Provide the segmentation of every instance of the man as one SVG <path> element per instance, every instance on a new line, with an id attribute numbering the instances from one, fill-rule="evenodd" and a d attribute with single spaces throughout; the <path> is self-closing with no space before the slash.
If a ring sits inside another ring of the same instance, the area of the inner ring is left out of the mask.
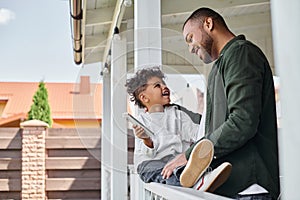
<path id="1" fill-rule="evenodd" d="M 205 126 L 205 137 L 213 142 L 215 151 L 211 167 L 214 168 L 221 163 L 226 161 L 232 163 L 232 169 L 231 174 L 227 181 L 214 192 L 225 196 L 240 199 L 277 199 L 279 192 L 278 146 L 274 89 L 273 79 L 271 70 L 267 60 L 263 53 L 257 46 L 246 40 L 244 35 L 235 36 L 228 28 L 223 18 L 216 12 L 208 8 L 201 8 L 193 12 L 183 25 L 183 35 L 191 53 L 196 54 L 205 63 L 210 63 L 214 61 L 212 69 L 208 78 L 207 99 L 206 119 Z M 178 166 L 186 164 L 192 150 L 193 146 L 184 153 L 178 156 L 164 167 L 162 174 L 168 177 L 172 170 Z"/>

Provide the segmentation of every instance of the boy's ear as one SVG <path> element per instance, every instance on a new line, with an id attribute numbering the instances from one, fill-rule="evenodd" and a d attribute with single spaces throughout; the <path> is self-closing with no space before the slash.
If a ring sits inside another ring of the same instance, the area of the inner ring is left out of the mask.
<path id="1" fill-rule="evenodd" d="M 149 100 L 145 94 L 141 93 L 139 96 L 140 100 L 144 103 L 148 103 L 149 101 Z"/>

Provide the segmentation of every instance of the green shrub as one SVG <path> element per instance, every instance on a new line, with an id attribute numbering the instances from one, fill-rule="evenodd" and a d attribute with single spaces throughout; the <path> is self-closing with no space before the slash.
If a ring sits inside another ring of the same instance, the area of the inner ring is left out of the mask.
<path id="1" fill-rule="evenodd" d="M 33 104 L 32 104 L 29 112 L 28 113 L 28 120 L 36 119 L 39 120 L 46 122 L 49 126 L 50 128 L 52 125 L 52 121 L 50 107 L 48 100 L 48 92 L 44 82 L 42 80 L 39 84 L 39 87 L 33 97 Z"/>

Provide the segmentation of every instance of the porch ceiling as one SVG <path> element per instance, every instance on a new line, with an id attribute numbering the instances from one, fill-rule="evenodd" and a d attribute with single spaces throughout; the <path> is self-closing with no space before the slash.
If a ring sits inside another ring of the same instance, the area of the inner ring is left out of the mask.
<path id="1" fill-rule="evenodd" d="M 186 18 L 197 8 L 203 6 L 213 8 L 223 15 L 229 26 L 235 33 L 246 31 L 248 36 L 254 38 L 264 37 L 271 34 L 270 7 L 270 0 L 246 0 L 242 1 L 234 0 L 184 0 L 161 0 L 162 30 L 162 57 L 163 65 L 170 66 L 178 71 L 182 73 L 194 73 L 202 69 L 203 65 L 199 59 L 189 54 L 181 33 L 182 26 Z M 74 52 L 74 60 L 80 58 L 80 62 L 77 60 L 77 64 L 87 64 L 99 62 L 107 62 L 107 57 L 110 46 L 110 39 L 117 24 L 121 34 L 127 32 L 127 47 L 128 51 L 127 58 L 129 67 L 133 67 L 133 33 L 134 3 L 132 0 L 132 5 L 128 7 L 124 6 L 125 0 L 83 0 L 83 16 L 81 24 L 81 32 L 82 36 L 81 41 L 82 51 L 78 53 Z M 268 29 L 260 29 L 263 27 Z M 176 55 L 180 55 L 179 59 Z"/>

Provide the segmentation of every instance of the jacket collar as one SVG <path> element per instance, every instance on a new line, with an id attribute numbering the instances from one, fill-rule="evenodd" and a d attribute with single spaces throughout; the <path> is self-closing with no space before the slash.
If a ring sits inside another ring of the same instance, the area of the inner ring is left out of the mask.
<path id="1" fill-rule="evenodd" d="M 224 53 L 231 45 L 232 44 L 236 41 L 239 40 L 246 40 L 246 37 L 243 35 L 239 35 L 235 37 L 228 42 L 221 51 L 219 58 L 220 57 L 224 54 Z"/>

